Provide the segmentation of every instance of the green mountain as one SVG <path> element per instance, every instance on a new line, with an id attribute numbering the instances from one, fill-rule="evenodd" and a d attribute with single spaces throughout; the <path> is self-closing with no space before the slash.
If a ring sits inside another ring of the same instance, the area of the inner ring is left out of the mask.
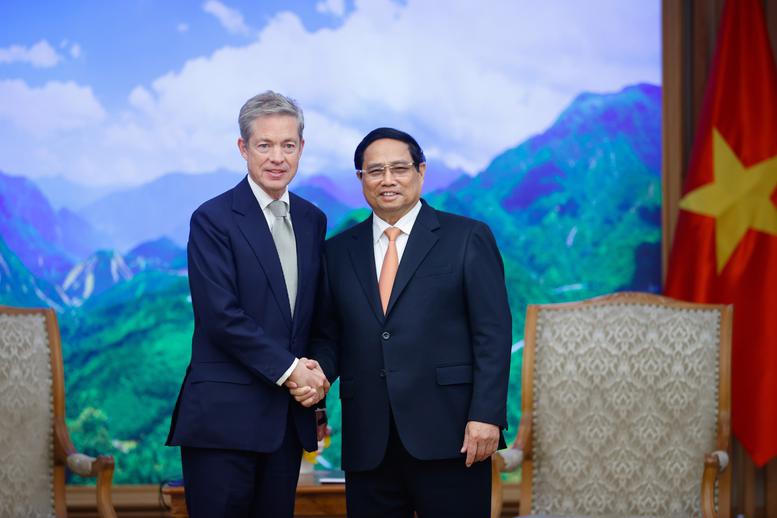
<path id="1" fill-rule="evenodd" d="M 155 272 L 141 272 L 131 279 L 87 300 L 83 306 L 66 311 L 60 318 L 65 363 L 68 423 L 75 443 L 87 453 L 110 453 L 116 457 L 117 466 L 115 483 L 151 483 L 181 476 L 178 449 L 163 447 L 179 386 L 190 357 L 190 347 L 193 324 L 187 277 L 179 275 Z"/>

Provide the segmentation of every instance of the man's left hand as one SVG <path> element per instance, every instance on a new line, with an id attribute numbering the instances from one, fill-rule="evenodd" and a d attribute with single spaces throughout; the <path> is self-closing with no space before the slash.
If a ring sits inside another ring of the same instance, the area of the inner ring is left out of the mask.
<path id="1" fill-rule="evenodd" d="M 474 421 L 469 421 L 466 425 L 463 444 L 460 452 L 467 454 L 465 463 L 468 468 L 474 463 L 482 461 L 490 457 L 496 450 L 498 446 L 499 436 L 499 427 L 492 424 Z"/>
<path id="2" fill-rule="evenodd" d="M 328 421 L 325 409 L 321 408 L 322 409 L 316 409 L 315 411 L 317 434 L 317 440 L 320 441 L 326 437 L 331 435 L 331 429 L 328 425 Z"/>

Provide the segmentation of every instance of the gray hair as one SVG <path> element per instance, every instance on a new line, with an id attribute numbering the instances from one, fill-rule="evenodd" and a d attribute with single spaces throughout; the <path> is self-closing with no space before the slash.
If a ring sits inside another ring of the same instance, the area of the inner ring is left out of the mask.
<path id="1" fill-rule="evenodd" d="M 299 138 L 302 139 L 304 126 L 304 118 L 302 109 L 295 100 L 270 90 L 268 90 L 249 99 L 242 107 L 240 111 L 238 120 L 242 139 L 246 142 L 249 140 L 253 129 L 252 125 L 255 119 L 265 116 L 276 115 L 287 115 L 296 117 L 298 124 L 298 128 Z"/>

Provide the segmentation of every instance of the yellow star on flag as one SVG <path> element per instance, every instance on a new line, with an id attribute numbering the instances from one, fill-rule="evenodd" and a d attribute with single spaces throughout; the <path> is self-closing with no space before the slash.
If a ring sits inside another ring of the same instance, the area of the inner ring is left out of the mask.
<path id="1" fill-rule="evenodd" d="M 713 153 L 714 181 L 690 192 L 680 200 L 680 209 L 716 218 L 715 229 L 717 273 L 720 274 L 739 243 L 749 228 L 777 236 L 777 209 L 770 198 L 777 183 L 777 155 L 748 168 L 744 167 L 740 160 L 717 129 L 713 128 Z"/>

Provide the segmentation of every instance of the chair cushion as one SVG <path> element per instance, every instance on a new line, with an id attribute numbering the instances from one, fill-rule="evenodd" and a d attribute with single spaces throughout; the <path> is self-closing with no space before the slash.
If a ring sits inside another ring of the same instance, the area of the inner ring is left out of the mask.
<path id="1" fill-rule="evenodd" d="M 700 488 L 705 454 L 716 449 L 718 369 L 720 312 L 713 310 L 682 309 L 645 304 L 607 304 L 543 310 L 538 315 L 534 372 L 533 431 L 533 514 L 565 515 L 700 516 Z"/>
<path id="2" fill-rule="evenodd" d="M 53 462 L 52 385 L 49 348 L 45 317 L 41 315 L 17 315 L 1 314 L 0 319 L 0 518 L 35 517 L 54 517 L 53 490 Z"/>

